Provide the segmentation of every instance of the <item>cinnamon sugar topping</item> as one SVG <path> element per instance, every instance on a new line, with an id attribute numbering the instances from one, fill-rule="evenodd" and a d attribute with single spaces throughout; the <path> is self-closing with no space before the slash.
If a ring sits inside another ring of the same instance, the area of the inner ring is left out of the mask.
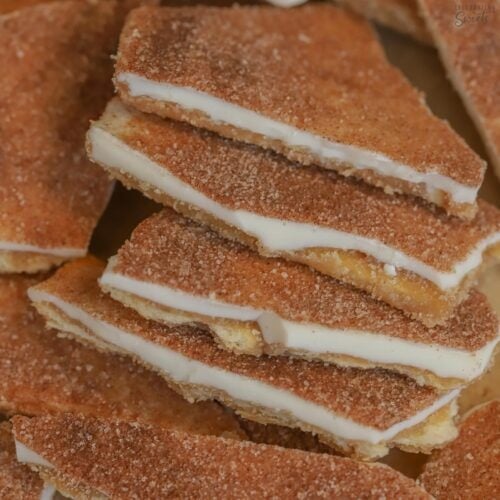
<path id="1" fill-rule="evenodd" d="M 293 394 L 305 400 L 324 407 L 333 413 L 369 427 L 384 430 L 399 422 L 407 419 L 436 402 L 440 396 L 436 390 L 426 386 L 420 386 L 410 378 L 380 369 L 365 370 L 339 367 L 280 356 L 260 356 L 238 355 L 221 350 L 207 331 L 190 327 L 169 327 L 145 319 L 132 310 L 113 300 L 101 292 L 96 283 L 96 278 L 102 270 L 102 265 L 84 260 L 66 266 L 57 272 L 54 278 L 36 288 L 60 297 L 66 302 L 83 310 L 98 319 L 191 359 L 236 375 L 241 375 Z"/>
<path id="2" fill-rule="evenodd" d="M 68 1 L 45 4 L 15 12 L 0 19 L 0 65 L 2 72 L 0 87 L 0 154 L 2 166 L 2 180 L 0 186 L 0 241 L 48 249 L 86 250 L 92 231 L 108 200 L 111 185 L 105 173 L 87 160 L 84 148 L 84 137 L 90 119 L 97 117 L 113 90 L 109 82 L 112 72 L 109 56 L 115 48 L 119 26 L 115 2 Z"/>
<path id="3" fill-rule="evenodd" d="M 113 101 L 96 125 L 107 131 L 131 148 L 145 155 L 163 169 L 215 202 L 232 211 L 242 210 L 269 218 L 312 225 L 374 240 L 441 271 L 448 272 L 465 259 L 483 239 L 500 231 L 500 210 L 480 200 L 476 219 L 468 221 L 448 217 L 440 211 L 430 210 L 428 205 L 408 197 L 394 196 L 360 182 L 337 175 L 333 172 L 311 167 L 304 169 L 271 152 L 225 139 L 174 121 L 160 119 L 125 108 L 119 101 Z"/>
<path id="4" fill-rule="evenodd" d="M 100 353 L 70 340 L 57 337 L 56 332 L 43 329 L 43 320 L 28 303 L 27 288 L 37 283 L 42 277 L 32 278 L 13 276 L 0 278 L 0 410 L 7 413 L 41 414 L 67 411 L 132 421 L 138 420 L 164 427 L 177 427 L 190 432 L 239 435 L 239 428 L 234 419 L 223 411 L 219 405 L 209 402 L 190 404 L 169 388 L 162 378 L 118 356 Z"/>
<path id="5" fill-rule="evenodd" d="M 380 333 L 424 344 L 436 344 L 472 351 L 480 348 L 498 335 L 498 319 L 484 296 L 474 289 L 446 325 L 429 328 L 384 303 L 377 301 L 366 294 L 325 275 L 316 272 L 302 265 L 280 259 L 263 257 L 237 243 L 225 239 L 193 222 L 188 221 L 168 208 L 149 218 L 137 227 L 130 238 L 119 251 L 112 271 L 138 280 L 165 286 L 201 297 L 208 297 L 231 304 L 272 311 L 286 320 L 325 325 L 333 328 L 361 330 Z"/>
<path id="6" fill-rule="evenodd" d="M 152 427 L 107 421 L 68 415 L 61 415 L 56 417 L 14 418 L 15 438 L 48 460 L 77 488 L 82 484 L 117 499 L 140 498 L 213 498 L 214 492 L 227 499 L 256 498 L 344 498 L 348 499 L 367 498 L 429 498 L 413 481 L 386 466 L 365 464 L 344 458 L 212 437 L 195 436 L 175 431 L 169 432 Z"/>
<path id="7" fill-rule="evenodd" d="M 461 498 L 465 499 L 478 498 L 495 498 L 500 490 L 500 480 L 498 469 L 500 458 L 500 401 L 497 400 L 483 405 L 474 410 L 466 416 L 460 427 L 459 436 L 442 450 L 435 452 L 426 465 L 424 471 L 419 479 L 420 483 L 437 499 Z"/>
<path id="8" fill-rule="evenodd" d="M 407 81 L 398 70 L 389 64 L 377 39 L 368 23 L 361 17 L 330 5 L 313 5 L 288 10 L 258 7 L 212 8 L 146 8 L 135 10 L 129 18 L 121 37 L 116 73 L 118 90 L 125 100 L 141 108 L 168 116 L 173 114 L 161 103 L 135 96 L 119 78 L 126 73 L 185 89 L 193 89 L 335 143 L 357 147 L 383 155 L 420 173 L 436 173 L 469 187 L 478 188 L 483 180 L 485 165 L 447 123 L 433 116 L 420 95 Z M 419 194 L 419 187 L 409 184 L 409 192 Z M 182 119 L 195 120 L 187 113 L 182 113 Z M 348 175 L 357 173 L 350 169 Z"/>

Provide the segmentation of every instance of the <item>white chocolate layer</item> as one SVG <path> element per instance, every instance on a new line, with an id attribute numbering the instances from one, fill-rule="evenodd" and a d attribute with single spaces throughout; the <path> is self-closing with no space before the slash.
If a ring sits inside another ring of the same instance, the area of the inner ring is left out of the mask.
<path id="1" fill-rule="evenodd" d="M 40 495 L 40 500 L 51 500 L 53 499 L 56 492 L 56 491 L 55 487 L 51 485 L 46 483 L 44 486 L 42 491 Z"/>
<path id="2" fill-rule="evenodd" d="M 91 315 L 82 309 L 51 294 L 32 289 L 28 292 L 31 299 L 36 302 L 50 302 L 70 318 L 79 322 L 91 331 L 98 338 L 119 351 L 124 351 L 133 355 L 166 374 L 178 383 L 201 385 L 222 391 L 234 399 L 294 415 L 297 419 L 343 439 L 361 441 L 375 444 L 389 440 L 402 431 L 418 424 L 456 398 L 459 393 L 459 388 L 444 394 L 431 405 L 409 418 L 383 430 L 370 427 L 333 413 L 326 408 L 297 396 L 292 392 L 277 388 L 271 385 L 197 361 L 166 347 L 146 340 L 134 334 L 120 329 Z M 77 329 L 73 328 L 71 333 L 78 334 Z M 88 335 L 84 332 L 83 336 L 88 340 Z"/>
<path id="3" fill-rule="evenodd" d="M 24 463 L 50 468 L 54 468 L 52 464 L 48 461 L 32 450 L 16 439 L 15 441 L 16 457 L 19 462 Z"/>
<path id="4" fill-rule="evenodd" d="M 413 367 L 429 371 L 442 378 L 455 378 L 467 381 L 478 377 L 487 367 L 493 351 L 500 340 L 500 335 L 477 351 L 467 351 L 434 344 L 429 345 L 410 341 L 375 332 L 370 332 L 353 329 L 336 329 L 317 324 L 311 324 L 288 321 L 273 312 L 230 304 L 209 298 L 196 296 L 161 285 L 141 281 L 113 272 L 111 261 L 100 280 L 104 284 L 136 295 L 161 305 L 187 312 L 218 318 L 257 322 L 261 330 L 266 343 L 279 345 L 290 350 L 300 350 L 312 353 L 331 353 L 347 355 L 381 364 L 394 364 Z"/>
<path id="5" fill-rule="evenodd" d="M 15 440 L 16 457 L 18 462 L 29 465 L 39 466 L 50 469 L 54 469 L 53 465 L 37 453 L 19 441 Z M 50 484 L 45 483 L 39 498 L 41 500 L 52 500 L 56 492 L 55 487 Z"/>
<path id="6" fill-rule="evenodd" d="M 53 248 L 40 247 L 32 245 L 5 241 L 0 241 L 0 251 L 33 253 L 38 254 L 49 255 L 64 258 L 69 258 L 69 259 L 81 257 L 86 255 L 87 251 L 86 249 L 57 247 Z"/>
<path id="7" fill-rule="evenodd" d="M 147 79 L 134 73 L 121 73 L 116 76 L 118 81 L 127 85 L 131 96 L 145 97 L 174 103 L 184 108 L 198 110 L 204 113 L 213 121 L 220 122 L 283 142 L 289 146 L 304 148 L 311 151 L 316 157 L 346 162 L 358 169 L 370 169 L 382 176 L 396 178 L 415 184 L 424 184 L 431 199 L 436 199 L 438 191 L 445 191 L 456 203 L 473 203 L 476 199 L 479 186 L 473 187 L 462 184 L 449 177 L 433 172 L 424 173 L 416 171 L 411 166 L 399 163 L 382 154 L 354 146 L 333 142 L 311 133 L 274 120 L 250 110 L 215 97 L 207 93 L 186 87 L 182 87 Z"/>
<path id="8" fill-rule="evenodd" d="M 458 286 L 463 278 L 481 264 L 483 252 L 490 246 L 500 242 L 500 232 L 493 234 L 479 242 L 465 260 L 455 263 L 451 272 L 441 271 L 377 240 L 356 235 L 317 225 L 277 219 L 242 210 L 232 210 L 209 198 L 169 172 L 167 168 L 156 163 L 140 152 L 133 149 L 110 133 L 100 128 L 98 124 L 93 124 L 88 133 L 88 140 L 91 147 L 91 159 L 110 168 L 124 172 L 141 181 L 145 182 L 175 199 L 190 204 L 228 224 L 256 238 L 263 246 L 271 251 L 297 251 L 306 248 L 326 248 L 359 251 L 393 267 L 395 272 L 399 268 L 412 272 L 432 282 L 444 291 Z M 126 108 L 120 107 L 126 118 Z"/>
<path id="9" fill-rule="evenodd" d="M 291 7 L 305 3 L 308 0 L 267 0 L 269 4 L 270 3 L 276 6 L 283 7 Z"/>

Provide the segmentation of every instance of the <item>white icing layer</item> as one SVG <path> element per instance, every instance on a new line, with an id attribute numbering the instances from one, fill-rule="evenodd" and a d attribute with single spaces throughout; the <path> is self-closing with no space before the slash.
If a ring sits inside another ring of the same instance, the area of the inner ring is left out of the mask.
<path id="1" fill-rule="evenodd" d="M 196 296 L 161 285 L 140 281 L 120 274 L 114 273 L 111 264 L 100 279 L 102 284 L 139 296 L 161 305 L 187 312 L 218 318 L 232 319 L 242 321 L 256 321 L 261 329 L 265 342 L 269 344 L 277 344 L 291 350 L 301 350 L 313 353 L 331 353 L 347 355 L 377 363 L 402 365 L 430 371 L 440 377 L 470 380 L 479 376 L 487 367 L 493 351 L 500 339 L 498 336 L 477 351 L 467 351 L 434 344 L 430 345 L 405 340 L 383 334 L 352 329 L 341 330 L 320 325 L 294 322 L 283 319 L 273 312 L 235 305 L 208 298 Z"/>
<path id="2" fill-rule="evenodd" d="M 290 7 L 302 4 L 306 2 L 308 0 L 266 0 L 269 1 L 267 2 L 280 7 Z"/>
<path id="3" fill-rule="evenodd" d="M 486 248 L 500 241 L 500 232 L 491 235 L 478 243 L 465 260 L 455 263 L 452 272 L 439 271 L 433 267 L 379 241 L 325 227 L 267 217 L 243 210 L 231 210 L 209 198 L 172 174 L 164 167 L 159 165 L 140 152 L 134 150 L 110 133 L 93 124 L 88 134 L 92 159 L 110 168 L 117 169 L 151 185 L 177 200 L 191 204 L 225 222 L 256 238 L 271 251 L 291 251 L 316 247 L 359 251 L 395 268 L 401 268 L 414 273 L 434 283 L 443 290 L 449 289 L 459 285 L 463 278 L 481 263 L 482 255 Z"/>
<path id="4" fill-rule="evenodd" d="M 213 121 L 226 123 L 233 126 L 280 141 L 292 147 L 298 147 L 308 149 L 317 157 L 345 162 L 356 168 L 373 170 L 382 176 L 396 178 L 415 184 L 424 184 L 430 199 L 437 199 L 439 190 L 449 194 L 456 203 L 475 203 L 479 186 L 472 187 L 460 183 L 449 177 L 434 172 L 422 173 L 407 165 L 399 163 L 384 155 L 354 146 L 338 143 L 274 120 L 250 110 L 228 102 L 192 88 L 175 86 L 167 83 L 150 80 L 133 73 L 120 73 L 117 77 L 118 81 L 127 84 L 131 96 L 143 96 L 162 101 L 172 102 L 184 108 L 202 111 Z"/>
<path id="5" fill-rule="evenodd" d="M 53 499 L 56 492 L 56 491 L 55 487 L 51 485 L 46 483 L 44 486 L 42 491 L 40 495 L 40 500 L 51 500 Z"/>
<path id="6" fill-rule="evenodd" d="M 18 461 L 22 463 L 26 463 L 49 468 L 53 468 L 53 465 L 48 461 L 32 450 L 16 439 L 15 442 L 16 456 Z"/>
<path id="7" fill-rule="evenodd" d="M 134 334 L 120 329 L 111 324 L 98 319 L 76 306 L 48 293 L 31 289 L 29 295 L 32 300 L 51 303 L 60 309 L 66 315 L 79 322 L 112 347 L 128 352 L 171 377 L 175 382 L 200 385 L 221 390 L 232 398 L 277 411 L 289 412 L 299 420 L 323 430 L 342 439 L 363 441 L 375 444 L 384 441 L 390 440 L 403 430 L 413 427 L 456 398 L 459 393 L 458 389 L 448 392 L 440 397 L 431 405 L 411 417 L 384 430 L 375 429 L 336 414 L 326 408 L 299 397 L 292 392 L 277 388 L 271 385 L 194 360 L 169 348 L 148 341 Z"/>
<path id="8" fill-rule="evenodd" d="M 52 464 L 37 453 L 19 441 L 15 440 L 16 457 L 18 462 L 31 465 L 41 466 L 45 468 L 51 469 L 55 468 Z M 56 492 L 55 487 L 50 484 L 45 483 L 39 498 L 41 500 L 52 500 Z"/>
<path id="9" fill-rule="evenodd" d="M 17 252 L 26 252 L 46 255 L 50 255 L 63 258 L 71 258 L 69 259 L 85 256 L 87 251 L 86 249 L 57 247 L 52 248 L 33 246 L 35 245 L 26 244 L 4 241 L 0 241 L 0 251 Z"/>

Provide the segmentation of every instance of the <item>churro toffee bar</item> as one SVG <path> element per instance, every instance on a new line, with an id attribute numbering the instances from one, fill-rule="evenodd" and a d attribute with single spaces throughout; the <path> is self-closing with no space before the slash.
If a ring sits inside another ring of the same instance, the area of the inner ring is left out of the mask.
<path id="1" fill-rule="evenodd" d="M 303 263 L 363 290 L 431 326 L 446 321 L 458 304 L 466 297 L 480 270 L 500 254 L 500 211 L 481 200 L 475 220 L 468 221 L 447 217 L 408 197 L 395 197 L 359 182 L 316 168 L 301 169 L 278 156 L 255 147 L 236 143 L 173 121 L 164 120 L 136 112 L 114 99 L 108 106 L 102 118 L 93 124 L 88 134 L 88 155 L 126 185 L 139 189 L 150 197 L 208 225 L 225 236 L 250 246 L 264 255 L 279 256 Z"/>
<path id="2" fill-rule="evenodd" d="M 384 370 L 363 370 L 280 356 L 261 356 L 237 355 L 221 349 L 206 330 L 183 326 L 170 327 L 148 320 L 103 293 L 98 287 L 97 279 L 104 265 L 86 260 L 68 264 L 46 282 L 29 290 L 29 295 L 52 326 L 85 342 L 90 342 L 100 348 L 129 355 L 140 363 L 162 375 L 170 385 L 190 401 L 216 399 L 248 419 L 263 423 L 272 423 L 316 433 L 321 441 L 350 455 L 369 460 L 386 454 L 389 447 L 395 446 L 410 450 L 428 452 L 455 437 L 453 421 L 457 389 L 441 393 L 428 386 L 421 386 L 408 377 Z"/>
<path id="3" fill-rule="evenodd" d="M 124 500 L 130 498 L 212 498 L 215 492 L 223 492 L 224 499 L 255 498 L 269 499 L 282 498 L 341 497 L 345 499 L 392 497 L 402 496 L 414 499 L 426 499 L 430 498 L 415 482 L 385 465 L 361 463 L 350 459 L 271 446 L 165 430 L 150 426 L 124 423 L 72 415 L 60 415 L 35 418 L 15 417 L 14 422 L 18 460 L 32 468 L 73 497 L 111 498 Z"/>
<path id="4" fill-rule="evenodd" d="M 421 95 L 386 58 L 383 49 L 368 22 L 360 16 L 327 4 L 314 4 L 294 9 L 271 9 L 264 7 L 218 8 L 144 8 L 135 10 L 130 16 L 122 34 L 116 66 L 115 81 L 120 96 L 129 103 L 144 111 L 188 122 L 228 137 L 272 149 L 304 164 L 316 164 L 382 187 L 389 191 L 413 194 L 445 208 L 450 213 L 469 218 L 475 214 L 477 192 L 482 182 L 486 165 L 445 122 L 432 115 Z"/>
<path id="5" fill-rule="evenodd" d="M 485 297 L 475 289 L 457 309 L 456 314 L 444 325 L 430 328 L 366 294 L 300 264 L 276 258 L 266 258 L 239 244 L 225 239 L 208 229 L 177 214 L 168 208 L 141 223 L 110 263 L 100 281 L 102 287 L 114 297 L 147 317 L 169 324 L 205 324 L 225 348 L 240 353 L 259 355 L 263 353 L 278 355 L 283 354 L 334 362 L 346 366 L 388 368 L 408 374 L 420 381 L 442 388 L 462 385 L 481 375 L 489 365 L 491 357 L 499 340 L 498 319 Z"/>

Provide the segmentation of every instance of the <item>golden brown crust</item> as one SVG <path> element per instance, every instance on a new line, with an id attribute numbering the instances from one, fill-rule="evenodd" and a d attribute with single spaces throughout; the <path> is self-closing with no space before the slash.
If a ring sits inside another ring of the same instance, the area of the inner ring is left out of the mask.
<path id="1" fill-rule="evenodd" d="M 424 488 L 438 500 L 454 498 L 461 499 L 492 498 L 496 496 L 500 490 L 500 478 L 498 472 L 498 468 L 500 453 L 500 399 L 480 406 L 465 416 L 459 428 L 459 437 L 444 448 L 432 455 L 419 479 Z"/>
<path id="2" fill-rule="evenodd" d="M 461 96 L 467 109 L 481 134 L 489 152 L 491 161 L 497 176 L 500 177 L 500 90 L 498 82 L 500 81 L 500 66 L 497 61 L 500 50 L 500 1 L 491 0 L 477 4 L 460 3 L 450 0 L 419 0 L 422 12 L 453 84 Z"/>
<path id="3" fill-rule="evenodd" d="M 417 40 L 426 44 L 433 44 L 432 38 L 418 10 L 417 0 L 336 0 L 336 3 L 351 9 L 383 25 L 395 30 L 411 36 Z"/>
<path id="4" fill-rule="evenodd" d="M 0 422 L 0 497 L 4 500 L 40 500 L 40 495 L 43 489 L 43 483 L 37 474 L 31 471 L 28 466 L 19 463 L 16 459 L 14 440 L 12 434 L 11 425 L 7 422 Z"/>
<path id="5" fill-rule="evenodd" d="M 136 228 L 127 242 L 122 246 L 113 262 L 112 272 L 145 282 L 164 286 L 200 297 L 211 298 L 226 303 L 273 311 L 281 317 L 291 321 L 318 324 L 334 328 L 348 328 L 384 334 L 411 341 L 468 350 L 477 350 L 498 336 L 498 320 L 487 300 L 480 292 L 473 291 L 446 325 L 428 328 L 397 310 L 329 277 L 316 272 L 302 265 L 280 259 L 263 257 L 237 243 L 232 242 L 203 227 L 180 216 L 171 210 L 166 209 L 147 219 Z"/>
<path id="6" fill-rule="evenodd" d="M 343 458 L 245 442 L 241 443 L 227 439 L 193 436 L 178 432 L 166 432 L 156 428 L 66 415 L 55 417 L 40 417 L 32 420 L 16 416 L 14 424 L 16 438 L 51 462 L 75 485 L 81 484 L 114 498 L 164 498 L 181 496 L 185 498 L 211 498 L 215 491 L 227 498 L 286 498 L 319 497 L 366 498 L 395 497 L 428 498 L 426 494 L 411 480 L 385 466 L 364 464 Z"/>
<path id="7" fill-rule="evenodd" d="M 48 270 L 63 263 L 67 259 L 60 257 L 30 252 L 6 251 L 0 251 L 0 274 L 7 273 L 27 273 L 34 274 Z"/>
<path id="8" fill-rule="evenodd" d="M 319 362 L 311 362 L 283 357 L 254 356 L 236 355 L 220 350 L 209 333 L 204 330 L 186 327 L 169 327 L 144 319 L 134 311 L 109 298 L 99 290 L 96 281 L 102 269 L 102 265 L 89 265 L 89 260 L 81 260 L 61 268 L 55 276 L 68 274 L 79 279 L 63 280 L 51 279 L 35 289 L 55 293 L 65 300 L 100 320 L 201 363 L 250 378 L 292 393 L 299 397 L 324 407 L 334 413 L 378 429 L 385 429 L 400 421 L 408 418 L 433 403 L 440 396 L 435 390 L 426 386 L 420 386 L 409 378 L 382 370 L 361 370 L 337 367 Z"/>
<path id="9" fill-rule="evenodd" d="M 69 1 L 42 5 L 17 11 L 0 19 L 0 67 L 10 69 L 3 74 L 0 89 L 0 136 L 0 155 L 2 159 L 2 184 L 0 192 L 0 241 L 50 249 L 55 248 L 86 250 L 92 232 L 109 198 L 111 185 L 105 174 L 85 157 L 84 137 L 90 119 L 97 117 L 112 92 L 111 84 L 112 66 L 108 56 L 115 50 L 120 25 L 116 2 Z M 13 264 L 9 271 L 24 270 L 20 258 L 15 262 L 3 259 L 3 264 Z M 51 257 L 41 256 L 36 268 L 49 268 L 53 262 L 41 262 Z M 34 270 L 29 260 L 25 263 L 27 272 Z"/>
<path id="10" fill-rule="evenodd" d="M 98 353 L 92 349 L 83 348 L 80 344 L 56 336 L 55 332 L 44 330 L 43 320 L 28 304 L 26 293 L 28 287 L 40 281 L 41 277 L 0 277 L 0 384 L 0 410 L 7 413 L 21 413 L 34 415 L 69 411 L 111 418 L 117 418 L 131 421 L 138 420 L 165 427 L 175 426 L 190 432 L 242 435 L 235 420 L 217 404 L 209 402 L 193 405 L 187 403 L 169 388 L 163 379 L 123 358 Z"/>
<path id="11" fill-rule="evenodd" d="M 484 164 L 445 123 L 432 116 L 419 95 L 396 69 L 389 65 L 369 26 L 357 16 L 328 5 L 313 5 L 297 9 L 284 10 L 253 7 L 232 9 L 184 8 L 138 9 L 129 18 L 121 38 L 116 75 L 129 72 L 151 79 L 204 92 L 298 128 L 331 140 L 379 152 L 420 172 L 435 171 L 465 185 L 479 187 L 484 174 Z M 363 175 L 364 180 L 397 189 L 405 189 L 422 197 L 421 186 L 393 184 L 392 178 L 372 175 L 371 171 L 360 171 L 335 162 L 321 162 L 318 156 L 282 144 L 269 143 L 265 137 L 246 137 L 237 129 L 224 129 L 209 120 L 202 125 L 239 139 L 256 141 L 306 163 L 320 163 L 328 168 L 340 169 L 347 175 Z M 124 100 L 145 110 L 190 121 L 195 125 L 200 125 L 195 115 L 183 109 L 181 114 L 166 103 L 131 96 L 125 84 L 118 84 L 117 88 Z M 359 71 L 370 82 L 360 90 Z M 293 99 L 298 88 L 305 99 Z"/>

